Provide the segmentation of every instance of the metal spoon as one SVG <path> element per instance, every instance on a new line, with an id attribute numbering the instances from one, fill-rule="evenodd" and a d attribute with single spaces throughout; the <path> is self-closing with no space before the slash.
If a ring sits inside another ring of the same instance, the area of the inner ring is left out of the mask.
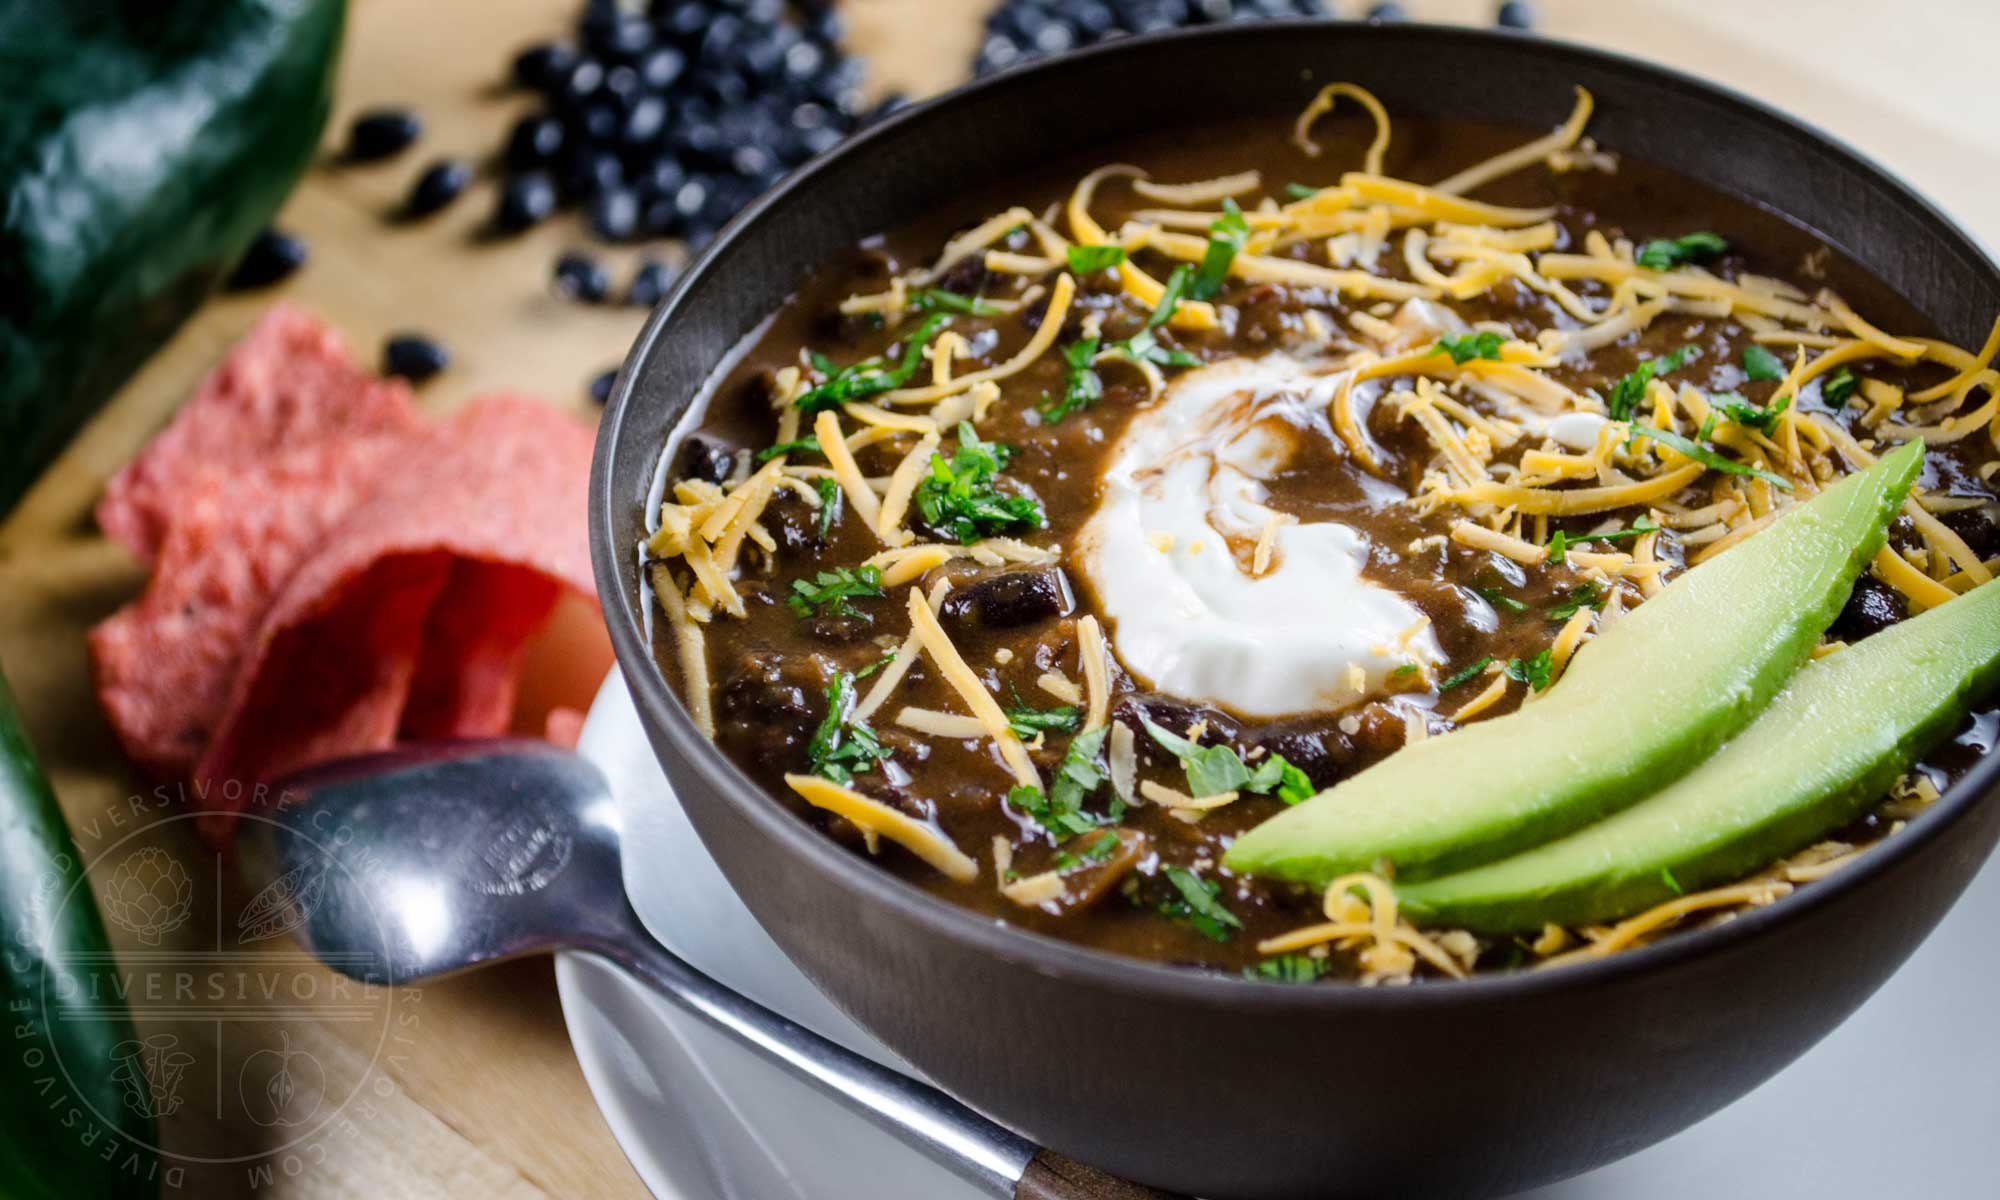
<path id="1" fill-rule="evenodd" d="M 308 951 L 352 978 L 383 985 L 411 984 L 505 959 L 566 949 L 608 959 L 684 1009 L 805 1080 L 990 1195 L 1021 1200 L 1174 1200 L 1169 1194 L 1127 1183 L 1037 1147 L 924 1083 L 879 1065 L 761 1006 L 691 967 L 650 937 L 623 891 L 619 814 L 606 780 L 590 762 L 542 742 L 485 741 L 416 746 L 328 765 L 294 777 L 277 790 L 283 806 L 243 825 L 238 850 L 245 875 Z"/>

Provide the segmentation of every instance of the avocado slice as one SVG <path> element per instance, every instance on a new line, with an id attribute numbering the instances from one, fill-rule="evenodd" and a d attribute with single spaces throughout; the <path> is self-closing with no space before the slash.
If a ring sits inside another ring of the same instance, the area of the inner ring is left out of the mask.
<path id="1" fill-rule="evenodd" d="M 1883 544 L 1886 529 L 1921 467 L 1922 445 L 1914 441 L 1833 485 L 1745 542 L 1686 573 L 1579 650 L 1556 685 L 1519 711 L 1416 744 L 1247 832 L 1228 850 L 1223 863 L 1233 871 L 1321 886 L 1344 873 L 1387 867 L 1399 881 L 1410 882 L 1480 866 L 1563 836 L 1643 798 L 1699 763 L 1752 720 L 1795 672 L 1847 599 L 1857 574 Z"/>
<path id="2" fill-rule="evenodd" d="M 2000 585 L 1989 584 L 1804 667 L 1761 716 L 1716 755 L 1657 794 L 1572 835 L 1478 869 L 1397 888 L 1403 912 L 1422 922 L 1496 933 L 1533 931 L 1550 922 L 1566 926 L 1615 920 L 1673 899 L 1677 894 L 1737 880 L 1814 842 L 1861 814 L 1954 725 L 1969 702 L 2000 684 Z"/>

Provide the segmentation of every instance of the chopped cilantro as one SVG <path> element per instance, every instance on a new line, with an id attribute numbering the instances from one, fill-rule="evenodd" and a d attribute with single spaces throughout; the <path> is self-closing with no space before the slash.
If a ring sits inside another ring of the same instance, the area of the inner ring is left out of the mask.
<path id="1" fill-rule="evenodd" d="M 1838 369 L 1821 385 L 1821 396 L 1827 406 L 1837 412 L 1846 407 L 1858 388 L 1858 379 L 1849 368 L 1843 366 Z"/>
<path id="2" fill-rule="evenodd" d="M 1790 406 L 1790 396 L 1781 397 L 1775 405 L 1768 407 L 1752 404 L 1734 393 L 1724 393 L 1715 397 L 1715 409 L 1733 423 L 1768 434 L 1773 430 L 1780 414 Z M 1704 430 L 1712 429 L 1711 425 L 1705 421 Z M 1710 421 L 1715 416 L 1711 412 Z"/>
<path id="3" fill-rule="evenodd" d="M 1526 611 L 1528 606 L 1522 602 L 1506 595 L 1498 587 L 1482 587 L 1477 592 L 1492 606 L 1516 613 Z"/>
<path id="4" fill-rule="evenodd" d="M 816 413 L 903 386 L 916 371 L 921 362 L 924 348 L 935 334 L 949 322 L 949 316 L 939 313 L 930 316 L 904 340 L 905 348 L 900 361 L 893 369 L 877 358 L 843 367 L 836 365 L 823 355 L 814 353 L 809 356 L 815 368 L 828 378 L 795 398 L 794 405 L 806 413 Z"/>
<path id="5" fill-rule="evenodd" d="M 1082 809 L 1082 802 L 1103 783 L 1105 776 L 1097 761 L 1108 726 L 1101 727 L 1078 735 L 1071 742 L 1048 792 L 1033 786 L 1017 786 L 1008 793 L 1007 803 L 1025 813 L 1045 829 L 1058 844 L 1115 820 L 1123 813 L 1116 806 L 1110 815 L 1101 818 Z"/>
<path id="6" fill-rule="evenodd" d="M 1188 288 L 1188 295 L 1195 300 L 1208 300 L 1219 293 L 1235 257 L 1242 249 L 1248 239 L 1249 227 L 1240 207 L 1231 199 L 1224 199 L 1224 215 L 1210 225 L 1210 236 L 1204 256 L 1193 282 Z"/>
<path id="7" fill-rule="evenodd" d="M 754 461 L 761 464 L 779 455 L 795 453 L 805 453 L 818 454 L 822 452 L 816 436 L 809 435 L 790 441 L 778 443 L 757 452 Z"/>
<path id="8" fill-rule="evenodd" d="M 1242 922 L 1219 901 L 1220 885 L 1204 879 L 1186 867 L 1168 866 L 1162 870 L 1179 894 L 1180 900 L 1164 903 L 1160 909 L 1165 915 L 1188 920 L 1197 931 L 1214 941 L 1225 942 L 1231 937 L 1231 931 L 1242 928 Z"/>
<path id="9" fill-rule="evenodd" d="M 1455 673 L 1440 684 L 1440 693 L 1447 692 L 1464 684 L 1486 671 L 1495 659 L 1490 655 L 1486 655 L 1459 671 Z"/>
<path id="10" fill-rule="evenodd" d="M 1392 678 L 1401 678 L 1416 674 L 1420 668 L 1414 663 L 1404 663 L 1389 673 Z"/>
<path id="11" fill-rule="evenodd" d="M 1005 494 L 994 484 L 994 476 L 1005 467 L 1013 452 L 1007 446 L 981 441 L 969 422 L 961 422 L 958 428 L 959 445 L 951 460 L 933 452 L 930 473 L 919 482 L 913 500 L 928 525 L 949 533 L 968 545 L 995 534 L 1025 532 L 1045 527 L 1047 517 L 1040 503 L 1031 497 Z"/>
<path id="12" fill-rule="evenodd" d="M 865 723 L 851 720 L 851 716 L 856 700 L 855 689 L 856 675 L 841 671 L 827 690 L 828 712 L 809 743 L 808 752 L 811 771 L 842 785 L 850 783 L 854 775 L 867 772 L 877 763 L 890 757 L 892 752 L 880 743 L 874 731 Z"/>
<path id="13" fill-rule="evenodd" d="M 1329 959 L 1294 953 L 1281 955 L 1261 961 L 1254 966 L 1244 968 L 1243 974 L 1246 979 L 1268 981 L 1291 984 L 1307 984 L 1315 982 L 1329 973 L 1332 965 Z"/>
<path id="14" fill-rule="evenodd" d="M 1321 189 L 1301 184 L 1293 181 L 1285 186 L 1285 194 L 1290 198 L 1296 200 L 1308 199 L 1318 194 Z"/>
<path id="15" fill-rule="evenodd" d="M 1066 257 L 1071 270 L 1078 274 L 1087 274 L 1116 267 L 1125 262 L 1127 255 L 1122 247 L 1114 245 L 1073 245 L 1067 248 Z"/>
<path id="16" fill-rule="evenodd" d="M 818 572 L 812 580 L 793 579 L 787 602 L 801 619 L 817 615 L 848 616 L 870 621 L 871 617 L 853 606 L 850 599 L 883 596 L 880 568 L 865 564 L 858 567 L 842 566 Z"/>
<path id="17" fill-rule="evenodd" d="M 1053 862 L 1054 869 L 1060 872 L 1066 872 L 1088 864 L 1101 863 L 1108 859 L 1122 847 L 1122 840 L 1117 833 L 1107 830 L 1099 833 L 1078 853 L 1063 852 L 1057 855 Z"/>
<path id="18" fill-rule="evenodd" d="M 1684 890 L 1670 869 L 1663 867 L 1660 874 L 1662 882 L 1678 896 L 1684 894 Z"/>
<path id="19" fill-rule="evenodd" d="M 1601 590 L 1595 582 L 1585 581 L 1565 594 L 1562 602 L 1548 609 L 1548 616 L 1553 619 L 1566 621 L 1582 608 L 1597 608 L 1605 598 Z"/>
<path id="20" fill-rule="evenodd" d="M 1782 361 L 1770 350 L 1761 345 L 1753 344 L 1744 349 L 1742 357 L 1748 379 L 1752 381 L 1772 381 L 1784 379 L 1787 373 Z"/>
<path id="21" fill-rule="evenodd" d="M 1441 337 L 1432 352 L 1448 354 L 1456 365 L 1462 365 L 1471 361 L 1481 359 L 1498 361 L 1501 357 L 1501 349 L 1504 339 L 1498 332 L 1488 330 L 1454 337 L 1450 336 Z"/>
<path id="22" fill-rule="evenodd" d="M 1093 406 L 1103 396 L 1103 382 L 1092 366 L 1100 345 L 1100 338 L 1088 337 L 1071 344 L 1063 353 L 1067 365 L 1065 393 L 1060 400 L 1052 400 L 1044 393 L 1039 409 L 1044 419 L 1051 423 L 1059 422 L 1068 416 Z"/>
<path id="23" fill-rule="evenodd" d="M 1611 419 L 1621 421 L 1629 419 L 1644 399 L 1648 386 L 1659 375 L 1679 370 L 1700 352 L 1694 345 L 1687 345 L 1674 352 L 1660 358 L 1642 361 L 1637 367 L 1614 384 L 1606 401 L 1607 412 Z"/>
<path id="24" fill-rule="evenodd" d="M 939 288 L 925 288 L 909 293 L 908 306 L 914 311 L 926 313 L 949 312 L 982 317 L 994 315 L 998 310 L 977 298 Z"/>
<path id="25" fill-rule="evenodd" d="M 854 677 L 857 682 L 873 675 L 895 660 L 899 651 L 893 649 L 854 673 Z"/>
<path id="26" fill-rule="evenodd" d="M 1781 490 L 1790 491 L 1794 489 L 1792 482 L 1773 473 L 1726 458 L 1713 450 L 1670 431 L 1647 426 L 1633 426 L 1631 432 L 1634 437 L 1646 437 L 1669 447 L 1689 458 L 1709 467 L 1726 473 L 1760 478 Z"/>
<path id="27" fill-rule="evenodd" d="M 837 482 L 831 478 L 822 478 L 817 481 L 816 488 L 820 501 L 816 523 L 817 536 L 822 542 L 826 539 L 832 526 L 839 514 L 843 500 L 843 494 Z"/>
<path id="28" fill-rule="evenodd" d="M 1696 232 L 1672 239 L 1657 239 L 1646 243 L 1637 254 L 1638 264 L 1651 270 L 1664 271 L 1682 265 L 1710 259 L 1728 251 L 1729 245 L 1726 239 L 1709 232 Z"/>
<path id="29" fill-rule="evenodd" d="M 1146 320 L 1139 333 L 1116 345 L 1135 360 L 1149 361 L 1162 366 L 1187 367 L 1200 365 L 1200 359 L 1184 351 L 1168 349 L 1158 343 L 1153 332 L 1170 320 L 1188 294 L 1194 275 L 1194 267 L 1185 263 L 1175 267 L 1164 286 L 1161 298 Z"/>
<path id="30" fill-rule="evenodd" d="M 1279 754 L 1268 754 L 1253 772 L 1233 747 L 1223 744 L 1204 747 L 1142 718 L 1142 723 L 1153 740 L 1181 760 L 1192 797 L 1201 797 L 1244 791 L 1262 795 L 1276 792 L 1286 803 L 1298 803 L 1315 793 L 1309 777 Z"/>
<path id="31" fill-rule="evenodd" d="M 1551 649 L 1543 649 L 1527 659 L 1509 659 L 1504 671 L 1508 678 L 1528 684 L 1533 690 L 1539 692 L 1547 689 L 1552 682 L 1553 668 L 1553 657 Z"/>
<path id="32" fill-rule="evenodd" d="M 1080 710 L 1076 706 L 1066 705 L 1044 710 L 1038 710 L 1024 703 L 1016 693 L 1015 704 L 1007 707 L 1004 711 L 1013 732 L 1022 739 L 1031 739 L 1039 733 L 1046 731 L 1066 733 L 1079 729 L 1082 719 Z"/>
<path id="33" fill-rule="evenodd" d="M 1636 519 L 1633 525 L 1624 529 L 1600 532 L 1562 534 L 1567 544 L 1578 544 L 1591 541 L 1613 542 L 1631 539 L 1659 531 L 1662 527 L 1645 516 Z"/>

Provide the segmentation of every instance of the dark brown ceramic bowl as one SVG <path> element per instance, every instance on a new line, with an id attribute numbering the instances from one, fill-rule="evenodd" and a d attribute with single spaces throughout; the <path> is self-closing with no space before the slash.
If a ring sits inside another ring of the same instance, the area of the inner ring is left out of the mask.
<path id="1" fill-rule="evenodd" d="M 729 225 L 660 307 L 626 363 L 601 432 L 591 492 L 595 570 L 617 651 L 652 743 L 698 832 L 748 906 L 795 962 L 841 1007 L 949 1091 L 1048 1146 L 1141 1181 L 1224 1200 L 1382 1194 L 1488 1195 L 1556 1179 L 1641 1149 L 1731 1102 L 1813 1045 L 1874 991 L 1944 914 L 2000 835 L 2000 756 L 1984 762 L 1943 800 L 1856 866 L 1753 915 L 1589 966 L 1397 989 L 1269 985 L 1111 957 L 981 919 L 923 894 L 811 830 L 753 785 L 700 734 L 656 667 L 639 619 L 641 511 L 664 444 L 719 363 L 818 264 L 866 236 L 937 211 L 975 182 L 1029 172 L 1053 158 L 1229 113 L 1289 122 L 1320 83 L 1347 78 L 1373 89 L 1396 113 L 1553 127 L 1579 83 L 1596 94 L 1595 138 L 1624 155 L 1661 164 L 1790 217 L 1870 268 L 1959 344 L 1978 344 L 2000 302 L 2000 272 L 1969 237 L 1920 196 L 1835 140 L 1750 100 L 1653 66 L 1545 40 L 1452 29 L 1303 22 L 1245 25 L 1126 41 L 1010 72 L 905 112 L 800 172 Z"/>

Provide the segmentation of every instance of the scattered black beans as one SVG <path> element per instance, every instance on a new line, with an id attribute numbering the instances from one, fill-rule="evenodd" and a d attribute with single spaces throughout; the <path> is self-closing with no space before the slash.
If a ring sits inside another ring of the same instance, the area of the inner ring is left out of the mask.
<path id="1" fill-rule="evenodd" d="M 511 177 L 545 171 L 560 189 L 555 204 L 580 207 L 596 236 L 612 241 L 671 236 L 698 244 L 787 171 L 829 149 L 873 114 L 859 98 L 863 64 L 840 51 L 842 23 L 829 0 L 654 0 L 641 11 L 618 0 L 586 0 L 572 40 L 528 47 L 515 58 L 511 75 L 517 85 L 540 93 L 544 106 L 514 125 L 502 156 Z M 505 231 L 535 223 L 501 221 L 495 223 Z"/>
<path id="2" fill-rule="evenodd" d="M 557 196 L 554 184 L 545 173 L 532 172 L 511 177 L 503 184 L 500 199 L 493 218 L 494 227 L 503 232 L 512 233 L 522 231 L 548 218 L 556 208 Z"/>
<path id="3" fill-rule="evenodd" d="M 228 290 L 246 290 L 270 286 L 291 275 L 308 260 L 308 245 L 303 239 L 276 229 L 264 229 L 253 241 L 226 281 Z"/>
<path id="4" fill-rule="evenodd" d="M 1396 3 L 1378 3 L 1368 9 L 1366 15 L 1368 21 L 1378 23 L 1389 23 L 1406 21 L 1410 18 L 1403 5 Z"/>
<path id="5" fill-rule="evenodd" d="M 986 20 L 986 34 L 974 63 L 975 74 L 984 75 L 1028 60 L 1062 52 L 1113 37 L 1189 26 L 1274 18 L 1330 15 L 1325 0 L 1008 0 L 992 11 Z"/>
<path id="6" fill-rule="evenodd" d="M 635 274 L 626 292 L 625 303 L 630 306 L 650 309 L 657 305 L 663 297 L 673 277 L 673 271 L 663 262 L 649 259 L 643 262 Z"/>
<path id="7" fill-rule="evenodd" d="M 351 123 L 347 154 L 348 159 L 357 162 L 375 162 L 394 156 L 412 144 L 421 133 L 421 121 L 413 114 L 403 109 L 376 109 L 361 114 Z"/>
<path id="8" fill-rule="evenodd" d="M 564 254 L 557 261 L 554 272 L 554 285 L 558 293 L 588 303 L 601 303 L 610 293 L 610 280 L 605 268 L 589 255 L 573 251 Z"/>
<path id="9" fill-rule="evenodd" d="M 449 364 L 449 354 L 440 344 L 420 334 L 407 333 L 393 336 L 385 343 L 383 358 L 385 375 L 403 378 L 420 385 L 442 371 Z"/>
<path id="10" fill-rule="evenodd" d="M 589 396 L 594 403 L 601 405 L 608 403 L 617 373 L 616 367 L 604 371 L 592 379 L 588 388 Z"/>
<path id="11" fill-rule="evenodd" d="M 1535 13 L 1532 5 L 1524 0 L 1507 0 L 1499 6 L 1496 17 L 1496 23 L 1503 27 L 1525 30 L 1533 28 L 1535 21 Z"/>
<path id="12" fill-rule="evenodd" d="M 462 160 L 446 159 L 437 162 L 425 170 L 415 183 L 405 203 L 405 214 L 412 217 L 421 217 L 437 212 L 452 203 L 468 186 L 472 178 L 472 167 Z"/>

